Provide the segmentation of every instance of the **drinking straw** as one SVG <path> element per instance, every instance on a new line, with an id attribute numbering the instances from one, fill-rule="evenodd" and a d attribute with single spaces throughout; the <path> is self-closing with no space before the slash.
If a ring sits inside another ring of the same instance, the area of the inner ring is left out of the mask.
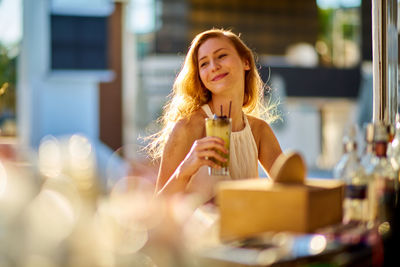
<path id="1" fill-rule="evenodd" d="M 223 115 L 223 107 L 224 106 L 220 105 L 221 114 L 221 118 Z"/>
<path id="2" fill-rule="evenodd" d="M 229 109 L 228 118 L 232 117 L 231 116 L 231 107 L 232 101 L 230 101 L 229 105 Z"/>

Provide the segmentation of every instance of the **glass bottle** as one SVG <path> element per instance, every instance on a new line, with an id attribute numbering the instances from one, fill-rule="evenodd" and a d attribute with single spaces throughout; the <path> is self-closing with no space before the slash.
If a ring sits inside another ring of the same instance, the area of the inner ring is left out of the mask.
<path id="1" fill-rule="evenodd" d="M 339 161 L 334 170 L 334 177 L 341 180 L 345 183 L 345 197 L 343 205 L 344 216 L 343 221 L 346 223 L 351 221 L 366 222 L 368 219 L 368 204 L 367 197 L 368 179 L 360 163 L 357 151 L 357 143 L 356 139 L 357 133 L 357 127 L 353 125 L 350 129 L 348 134 L 344 136 L 343 141 L 344 149 L 344 153 L 342 157 Z"/>
<path id="2" fill-rule="evenodd" d="M 399 202 L 400 198 L 399 194 L 400 194 L 399 190 L 400 184 L 399 186 L 400 180 L 400 116 L 398 112 L 396 115 L 395 134 L 393 139 L 391 143 L 388 148 L 388 157 L 397 174 L 396 176 L 397 176 L 395 183 L 396 198 L 395 201 L 395 226 L 393 226 L 397 228 L 397 231 L 400 230 L 400 207 Z"/>
<path id="3" fill-rule="evenodd" d="M 390 145 L 393 140 L 394 140 L 395 134 L 395 126 L 394 128 L 393 124 L 389 124 L 385 126 L 387 127 L 386 128 L 388 133 L 388 144 Z M 396 116 L 396 121 L 397 119 L 397 114 Z"/>
<path id="4" fill-rule="evenodd" d="M 360 160 L 362 166 L 365 171 L 369 168 L 371 168 L 372 164 L 371 162 L 374 156 L 373 147 L 374 129 L 374 125 L 373 123 L 369 123 L 365 125 L 365 134 L 364 138 L 365 142 L 365 146 Z"/>
<path id="5" fill-rule="evenodd" d="M 390 227 L 393 223 L 395 207 L 397 184 L 397 173 L 389 159 L 387 157 L 387 149 L 389 137 L 387 131 L 387 127 L 382 124 L 374 124 L 374 157 L 372 160 L 370 168 L 366 168 L 366 173 L 370 176 L 369 195 L 370 221 L 373 223 L 377 223 L 381 225 L 384 223 Z"/>
<path id="6" fill-rule="evenodd" d="M 398 113 L 396 116 L 396 122 L 395 129 L 394 133 L 395 133 L 394 137 L 392 141 L 388 147 L 387 155 L 390 159 L 394 168 L 398 170 L 400 169 L 400 117 Z"/>
<path id="7" fill-rule="evenodd" d="M 335 166 L 333 170 L 333 174 L 334 178 L 339 179 L 343 179 L 345 171 L 346 172 L 348 172 L 355 168 L 353 167 L 358 164 L 359 159 L 357 153 L 357 147 L 356 136 L 357 128 L 354 126 L 349 129 L 348 133 L 344 135 L 343 140 L 343 155 Z"/>

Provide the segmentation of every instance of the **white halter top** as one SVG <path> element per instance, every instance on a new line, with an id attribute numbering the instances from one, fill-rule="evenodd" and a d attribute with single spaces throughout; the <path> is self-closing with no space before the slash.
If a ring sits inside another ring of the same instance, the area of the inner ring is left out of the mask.
<path id="1" fill-rule="evenodd" d="M 205 200 L 209 199 L 215 195 L 214 186 L 218 181 L 230 179 L 233 180 L 253 178 L 258 178 L 258 150 L 246 115 L 244 115 L 245 128 L 240 131 L 231 133 L 230 150 L 230 157 L 229 166 L 230 176 L 210 176 L 208 173 L 208 166 L 202 166 L 191 178 L 189 183 L 186 188 L 187 192 L 198 193 L 203 196 Z M 208 104 L 206 104 L 201 107 L 210 119 L 214 117 Z"/>
<path id="2" fill-rule="evenodd" d="M 230 156 L 229 168 L 231 179 L 237 179 L 254 178 L 258 177 L 258 150 L 246 115 L 244 115 L 244 119 L 245 127 L 241 131 L 231 133 Z M 209 118 L 214 117 L 208 104 L 206 104 L 202 106 L 202 108 Z"/>

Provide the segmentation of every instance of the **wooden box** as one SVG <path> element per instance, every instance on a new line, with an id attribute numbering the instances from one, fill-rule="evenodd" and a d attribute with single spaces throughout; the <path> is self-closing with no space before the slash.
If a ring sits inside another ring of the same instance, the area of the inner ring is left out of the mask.
<path id="1" fill-rule="evenodd" d="M 272 231 L 286 231 L 304 233 L 311 232 L 318 228 L 341 222 L 342 218 L 342 206 L 344 194 L 344 190 L 343 183 L 337 180 L 315 179 L 308 179 L 300 183 L 280 183 L 267 179 L 262 179 L 254 179 L 234 181 L 224 181 L 219 183 L 217 189 L 217 201 L 220 211 L 220 237 L 222 241 L 226 241 L 253 236 L 263 232 Z"/>
<path id="2" fill-rule="evenodd" d="M 342 218 L 343 183 L 333 180 L 308 179 L 304 184 L 282 184 L 274 183 L 266 179 L 250 179 L 252 180 L 232 181 L 224 181 L 219 184 L 217 196 L 217 201 L 220 211 L 220 238 L 223 240 L 229 240 L 247 237 L 266 231 L 287 231 L 304 233 L 309 232 L 321 227 L 341 222 Z"/>

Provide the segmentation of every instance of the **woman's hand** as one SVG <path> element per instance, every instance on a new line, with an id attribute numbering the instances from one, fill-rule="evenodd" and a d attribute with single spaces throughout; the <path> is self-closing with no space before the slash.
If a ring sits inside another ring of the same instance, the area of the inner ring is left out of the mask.
<path id="1" fill-rule="evenodd" d="M 224 141 L 218 137 L 213 137 L 209 136 L 196 140 L 193 144 L 189 152 L 185 158 L 179 166 L 179 172 L 187 177 L 190 177 L 198 171 L 200 167 L 205 165 L 209 166 L 213 168 L 220 168 L 222 167 L 210 159 L 213 158 L 220 162 L 225 162 L 228 160 L 222 156 L 218 151 L 222 152 L 223 154 L 227 154 L 228 152 L 224 145 Z"/>
<path id="2" fill-rule="evenodd" d="M 193 175 L 203 166 L 209 166 L 215 168 L 219 167 L 220 162 L 226 163 L 227 160 L 223 158 L 229 152 L 225 148 L 223 139 L 216 137 L 203 137 L 206 133 L 203 113 L 200 110 L 197 114 L 188 119 L 178 121 L 175 125 L 166 143 L 163 151 L 163 155 L 161 159 L 159 172 L 156 185 L 156 192 L 159 194 L 164 194 L 168 195 L 180 192 L 185 192 L 187 186 Z"/>

